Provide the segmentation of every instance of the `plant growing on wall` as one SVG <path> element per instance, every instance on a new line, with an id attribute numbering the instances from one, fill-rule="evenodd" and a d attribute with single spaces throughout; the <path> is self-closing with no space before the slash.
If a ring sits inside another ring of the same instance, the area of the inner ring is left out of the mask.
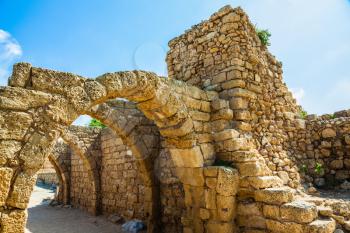
<path id="1" fill-rule="evenodd" d="M 303 119 L 305 119 L 308 114 L 307 111 L 306 111 L 303 109 L 301 109 L 300 113 L 300 117 Z"/>
<path id="2" fill-rule="evenodd" d="M 304 164 L 300 166 L 300 170 L 304 173 L 307 173 L 308 169 L 308 166 L 305 164 Z"/>
<path id="3" fill-rule="evenodd" d="M 106 127 L 103 123 L 98 120 L 93 118 L 94 119 L 91 119 L 89 123 L 89 127 L 94 128 L 106 128 Z"/>
<path id="4" fill-rule="evenodd" d="M 319 175 L 321 175 L 323 172 L 323 165 L 319 163 L 316 163 L 315 170 L 315 172 Z"/>
<path id="5" fill-rule="evenodd" d="M 271 45 L 270 41 L 271 33 L 266 29 L 260 29 L 256 27 L 255 29 L 258 36 L 262 44 L 266 46 L 270 46 Z"/>

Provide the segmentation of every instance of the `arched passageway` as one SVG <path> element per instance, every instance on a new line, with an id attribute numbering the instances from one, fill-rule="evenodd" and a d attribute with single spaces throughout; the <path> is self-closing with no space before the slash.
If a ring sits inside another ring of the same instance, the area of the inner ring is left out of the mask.
<path id="1" fill-rule="evenodd" d="M 141 118 L 128 119 L 121 117 L 119 113 L 113 114 L 103 102 L 118 97 L 126 98 L 136 103 L 137 107 L 144 115 L 148 119 L 155 123 L 169 150 L 178 176 L 185 187 L 185 193 L 191 200 L 205 183 L 203 166 L 214 163 L 215 154 L 209 121 L 211 117 L 210 101 L 219 97 L 214 93 L 205 91 L 178 81 L 159 77 L 152 73 L 140 71 L 109 73 L 92 80 L 71 74 L 32 67 L 28 64 L 20 63 L 14 67 L 13 75 L 9 83 L 13 87 L 6 87 L 1 91 L 2 103 L 2 108 L 16 116 L 22 123 L 20 128 L 12 127 L 11 132 L 7 132 L 9 137 L 24 142 L 22 147 L 14 153 L 18 153 L 14 158 L 20 160 L 19 166 L 7 169 L 10 178 L 8 191 L 5 195 L 6 205 L 20 209 L 15 214 L 23 214 L 21 210 L 26 208 L 33 183 L 33 177 L 59 136 L 70 142 L 73 151 L 78 144 L 69 133 L 68 127 L 80 114 L 88 114 L 98 119 L 118 132 L 132 150 L 139 163 L 140 170 L 149 185 L 150 194 L 150 217 L 154 216 L 154 199 L 153 191 L 156 187 L 152 173 L 152 165 L 156 148 L 147 147 L 150 137 L 144 137 L 138 131 L 137 123 Z M 187 202 L 187 218 L 191 218 L 192 214 L 198 220 L 200 207 L 196 202 Z M 227 114 L 214 116 L 219 120 L 226 121 L 233 115 Z M 95 177 L 93 161 L 89 161 L 91 176 Z M 18 221 L 17 226 L 21 225 L 20 219 L 25 219 L 24 215 L 16 217 Z M 94 190 L 98 189 L 100 183 L 95 179 Z M 99 197 L 93 196 L 97 209 Z M 224 130 L 228 123 L 218 130 Z M 12 103 L 7 102 L 10 97 Z"/>

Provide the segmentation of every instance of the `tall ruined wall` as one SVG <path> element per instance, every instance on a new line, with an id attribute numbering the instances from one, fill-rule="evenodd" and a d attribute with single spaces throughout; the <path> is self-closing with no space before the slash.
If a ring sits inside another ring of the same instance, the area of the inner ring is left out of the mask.
<path id="1" fill-rule="evenodd" d="M 283 81 L 282 76 L 282 65 L 267 50 L 265 46 L 261 44 L 254 27 L 245 13 L 239 8 L 224 7 L 218 12 L 211 16 L 210 19 L 194 26 L 183 34 L 169 42 L 170 51 L 167 56 L 169 78 L 182 80 L 206 90 L 214 90 L 218 92 L 220 97 L 229 101 L 229 105 L 233 112 L 233 120 L 231 126 L 254 137 L 256 146 L 261 154 L 265 159 L 268 166 L 275 174 L 279 174 L 284 181 L 293 187 L 298 185 L 299 178 L 291 149 L 290 142 L 296 132 L 303 127 L 303 121 L 298 118 L 299 108 Z"/>

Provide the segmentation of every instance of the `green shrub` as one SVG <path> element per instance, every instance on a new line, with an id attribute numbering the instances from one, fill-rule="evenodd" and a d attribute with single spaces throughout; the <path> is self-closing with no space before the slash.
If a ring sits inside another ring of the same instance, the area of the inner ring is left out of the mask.
<path id="1" fill-rule="evenodd" d="M 106 127 L 103 123 L 98 120 L 93 118 L 89 123 L 89 127 L 94 128 L 106 128 Z"/>
<path id="2" fill-rule="evenodd" d="M 319 163 L 316 163 L 315 170 L 315 171 L 319 176 L 322 172 L 323 174 L 323 165 Z"/>
<path id="3" fill-rule="evenodd" d="M 300 112 L 300 117 L 303 119 L 305 119 L 308 114 L 307 111 L 306 112 L 303 108 Z"/>
<path id="4" fill-rule="evenodd" d="M 266 29 L 262 30 L 264 29 L 255 28 L 257 29 L 255 29 L 258 36 L 262 44 L 266 46 L 270 46 L 271 45 L 270 41 L 271 33 Z"/>

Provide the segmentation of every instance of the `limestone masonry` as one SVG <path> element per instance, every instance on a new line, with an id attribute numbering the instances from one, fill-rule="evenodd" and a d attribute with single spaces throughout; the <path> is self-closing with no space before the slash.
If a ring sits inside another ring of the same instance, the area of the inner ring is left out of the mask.
<path id="1" fill-rule="evenodd" d="M 148 233 L 235 233 L 333 233 L 350 232 L 350 201 L 319 196 L 318 190 L 350 190 L 350 111 L 342 111 L 330 115 L 301 117 L 301 109 L 282 80 L 282 65 L 261 42 L 252 23 L 242 9 L 225 6 L 209 18 L 169 42 L 167 60 L 169 77 L 160 77 L 153 73 L 142 71 L 129 71 L 104 74 L 92 80 L 74 74 L 33 67 L 27 63 L 15 64 L 7 87 L 0 87 L 0 233 L 23 233 L 27 216 L 27 206 L 38 172 L 48 159 L 58 175 L 58 202 L 86 210 L 91 214 L 120 215 L 126 220 L 137 218 L 146 222 Z M 104 129 L 70 126 L 79 115 L 89 115 L 107 125 Z"/>

